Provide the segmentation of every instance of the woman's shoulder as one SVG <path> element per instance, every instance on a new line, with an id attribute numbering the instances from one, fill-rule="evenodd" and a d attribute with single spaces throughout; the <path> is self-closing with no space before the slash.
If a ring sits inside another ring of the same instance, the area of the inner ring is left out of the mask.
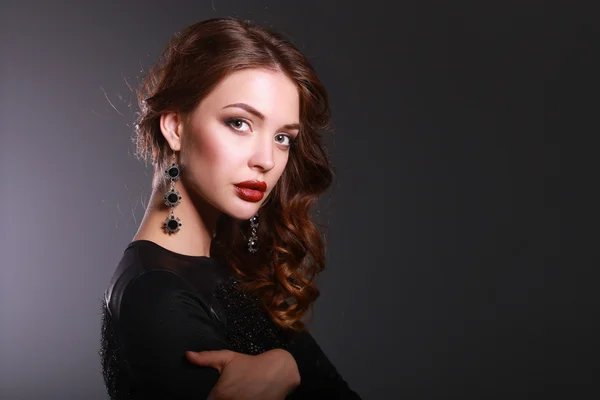
<path id="1" fill-rule="evenodd" d="M 149 241 L 134 241 L 128 245 L 110 281 L 105 293 L 105 300 L 109 311 L 115 320 L 119 320 L 123 306 L 128 304 L 137 307 L 158 307 L 165 306 L 168 302 L 179 301 L 184 304 L 199 306 L 211 312 L 215 318 L 219 319 L 212 295 L 216 286 L 227 279 L 228 275 L 225 270 L 218 265 L 215 260 L 208 257 L 192 257 L 186 256 L 180 257 Z"/>

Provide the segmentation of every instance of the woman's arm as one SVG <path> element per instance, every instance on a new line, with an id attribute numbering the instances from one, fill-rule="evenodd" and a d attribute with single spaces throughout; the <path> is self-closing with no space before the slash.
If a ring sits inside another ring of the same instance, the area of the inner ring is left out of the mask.
<path id="1" fill-rule="evenodd" d="M 219 371 L 221 377 L 209 395 L 209 400 L 231 399 L 240 400 L 284 400 L 288 394 L 300 384 L 300 377 L 296 363 L 293 357 L 288 351 L 281 349 L 273 349 L 257 355 L 250 355 L 224 350 L 219 351 L 191 352 L 187 354 L 188 358 L 197 365 L 211 366 Z"/>
<path id="2" fill-rule="evenodd" d="M 346 381 L 341 376 L 310 333 L 308 331 L 293 333 L 290 350 L 297 363 L 301 379 L 301 385 L 287 398 L 291 400 L 304 399 L 327 399 L 332 400 L 337 399 L 360 400 L 360 396 L 350 388 Z"/>
<path id="3" fill-rule="evenodd" d="M 223 350 L 228 348 L 228 343 L 221 329 L 210 316 L 205 304 L 196 296 L 184 280 L 173 272 L 164 270 L 153 270 L 143 274 L 130 284 L 125 291 L 122 298 L 118 328 L 123 341 L 124 353 L 134 385 L 140 388 L 140 398 L 205 399 L 219 379 L 219 372 L 213 368 L 194 365 L 185 358 L 185 351 Z"/>
<path id="4" fill-rule="evenodd" d="M 173 272 L 154 270 L 143 274 L 130 284 L 123 296 L 119 324 L 131 373 L 137 383 L 142 389 L 141 398 L 182 399 L 246 399 L 283 400 L 299 383 L 300 378 L 295 360 L 288 351 L 277 349 L 253 356 L 231 351 L 221 328 L 210 317 L 206 305 L 190 289 L 185 281 Z"/>

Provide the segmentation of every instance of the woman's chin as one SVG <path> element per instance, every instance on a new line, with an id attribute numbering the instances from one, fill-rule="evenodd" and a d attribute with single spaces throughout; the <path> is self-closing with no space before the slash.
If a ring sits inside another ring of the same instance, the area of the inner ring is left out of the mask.
<path id="1" fill-rule="evenodd" d="M 232 218 L 239 220 L 247 220 L 253 217 L 258 211 L 261 203 L 257 202 L 258 203 L 249 203 L 240 207 L 235 205 L 227 210 L 226 213 Z"/>

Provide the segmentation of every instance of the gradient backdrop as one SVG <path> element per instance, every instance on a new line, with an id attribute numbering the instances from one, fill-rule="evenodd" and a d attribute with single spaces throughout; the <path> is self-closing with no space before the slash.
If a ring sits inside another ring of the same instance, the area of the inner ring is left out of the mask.
<path id="1" fill-rule="evenodd" d="M 543 138 L 544 84 L 558 78 L 561 63 L 568 65 L 568 52 L 552 52 L 548 43 L 567 49 L 577 45 L 570 14 L 562 14 L 560 28 L 542 31 L 542 2 L 455 2 L 211 1 L 102 1 L 1 1 L 0 128 L 1 235 L 0 250 L 0 399 L 106 399 L 98 357 L 101 298 L 118 260 L 137 229 L 149 196 L 152 171 L 132 156 L 133 96 L 126 84 L 136 85 L 173 33 L 198 20 L 230 14 L 255 20 L 285 32 L 312 61 L 330 93 L 335 130 L 326 140 L 336 174 L 335 185 L 320 202 L 318 220 L 330 228 L 327 269 L 320 278 L 321 293 L 311 327 L 315 337 L 351 386 L 366 399 L 526 399 L 576 383 L 591 383 L 591 372 L 573 373 L 574 353 L 549 353 L 562 333 L 547 329 L 546 317 L 562 310 L 547 308 L 549 277 L 543 270 L 559 256 L 558 206 L 549 190 L 558 175 L 558 143 Z M 583 330 L 576 338 L 584 339 L 587 324 L 573 319 Z"/>

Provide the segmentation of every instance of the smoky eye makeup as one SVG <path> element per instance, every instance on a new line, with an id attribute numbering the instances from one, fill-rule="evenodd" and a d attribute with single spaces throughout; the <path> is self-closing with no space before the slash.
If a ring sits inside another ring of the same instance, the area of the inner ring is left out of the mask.
<path id="1" fill-rule="evenodd" d="M 233 130 L 237 132 L 246 132 L 251 130 L 251 123 L 244 118 L 238 117 L 230 117 L 224 119 L 223 123 L 225 124 Z M 274 136 L 277 137 L 283 136 L 288 138 L 289 144 L 283 146 L 288 148 L 292 148 L 296 143 L 298 134 L 294 135 L 290 133 L 283 132 L 279 132 Z M 276 143 L 281 144 L 280 141 Z"/>
<path id="2" fill-rule="evenodd" d="M 250 128 L 250 124 L 249 122 L 242 118 L 236 117 L 225 118 L 224 123 L 227 125 L 231 128 L 237 131 L 241 132 L 245 132 L 249 130 Z M 246 126 L 249 128 L 244 129 L 244 126 Z"/>

